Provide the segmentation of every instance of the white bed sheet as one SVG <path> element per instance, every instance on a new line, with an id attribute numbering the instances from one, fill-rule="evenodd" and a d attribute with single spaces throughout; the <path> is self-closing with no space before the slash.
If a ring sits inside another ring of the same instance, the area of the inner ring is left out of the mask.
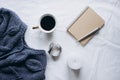
<path id="1" fill-rule="evenodd" d="M 59 59 L 55 61 L 51 57 L 47 52 L 47 60 L 48 62 L 45 75 L 46 75 L 46 80 L 120 80 L 120 10 L 120 0 L 69 0 L 35 0 L 0 0 L 0 7 L 4 7 L 12 10 L 16 12 L 20 17 L 28 26 L 28 28 L 25 35 L 25 39 L 27 43 L 31 48 L 38 49 L 43 49 L 48 50 L 48 46 L 52 41 L 57 42 L 62 46 L 63 50 L 61 55 Z M 105 21 L 105 25 L 99 33 L 84 47 L 83 47 L 70 36 L 66 31 L 66 30 L 69 26 L 82 12 L 87 6 L 89 6 L 93 8 Z M 33 30 L 32 27 L 38 25 L 39 20 L 41 16 L 46 13 L 49 13 L 54 15 L 57 21 L 56 28 L 55 32 L 51 35 L 47 35 L 43 33 L 39 30 Z M 80 61 L 82 65 L 81 71 L 77 73 L 68 68 L 67 63 L 67 58 L 71 57 L 72 56 L 78 56 L 80 57 Z"/>

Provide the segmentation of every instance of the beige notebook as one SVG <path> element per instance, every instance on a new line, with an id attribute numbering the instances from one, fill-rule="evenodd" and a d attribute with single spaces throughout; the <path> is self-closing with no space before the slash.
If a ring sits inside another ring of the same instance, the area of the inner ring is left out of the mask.
<path id="1" fill-rule="evenodd" d="M 77 20 L 68 28 L 68 32 L 78 41 L 83 45 L 87 44 L 90 39 L 95 35 L 93 34 L 91 33 L 94 33 L 96 31 L 97 31 L 101 28 L 102 28 L 105 22 L 104 21 L 96 12 L 89 7 L 77 18 Z"/>

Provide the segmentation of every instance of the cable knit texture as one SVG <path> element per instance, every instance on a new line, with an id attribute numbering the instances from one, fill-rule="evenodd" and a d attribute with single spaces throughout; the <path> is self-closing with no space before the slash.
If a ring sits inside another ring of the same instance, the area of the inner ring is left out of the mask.
<path id="1" fill-rule="evenodd" d="M 44 75 L 47 62 L 46 58 L 46 54 L 44 50 L 35 50 L 27 46 L 25 41 L 24 40 L 24 35 L 27 28 L 27 27 L 13 11 L 4 8 L 0 8 L 0 80 L 43 80 L 45 79 L 45 75 Z"/>

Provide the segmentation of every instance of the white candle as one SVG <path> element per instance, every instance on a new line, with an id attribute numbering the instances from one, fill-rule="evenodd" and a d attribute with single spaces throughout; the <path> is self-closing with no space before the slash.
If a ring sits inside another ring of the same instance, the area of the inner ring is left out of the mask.
<path id="1" fill-rule="evenodd" d="M 81 67 L 81 63 L 79 57 L 70 57 L 68 60 L 67 65 L 68 63 L 68 67 L 74 70 L 79 70 Z"/>

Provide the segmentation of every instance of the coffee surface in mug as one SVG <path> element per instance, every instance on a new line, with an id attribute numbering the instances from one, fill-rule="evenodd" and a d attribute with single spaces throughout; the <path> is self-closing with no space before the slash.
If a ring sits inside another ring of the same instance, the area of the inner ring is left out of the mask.
<path id="1" fill-rule="evenodd" d="M 50 15 L 47 15 L 43 17 L 42 18 L 40 22 L 41 28 L 43 28 L 43 29 L 48 31 L 52 30 L 55 26 L 56 23 L 54 18 Z"/>

